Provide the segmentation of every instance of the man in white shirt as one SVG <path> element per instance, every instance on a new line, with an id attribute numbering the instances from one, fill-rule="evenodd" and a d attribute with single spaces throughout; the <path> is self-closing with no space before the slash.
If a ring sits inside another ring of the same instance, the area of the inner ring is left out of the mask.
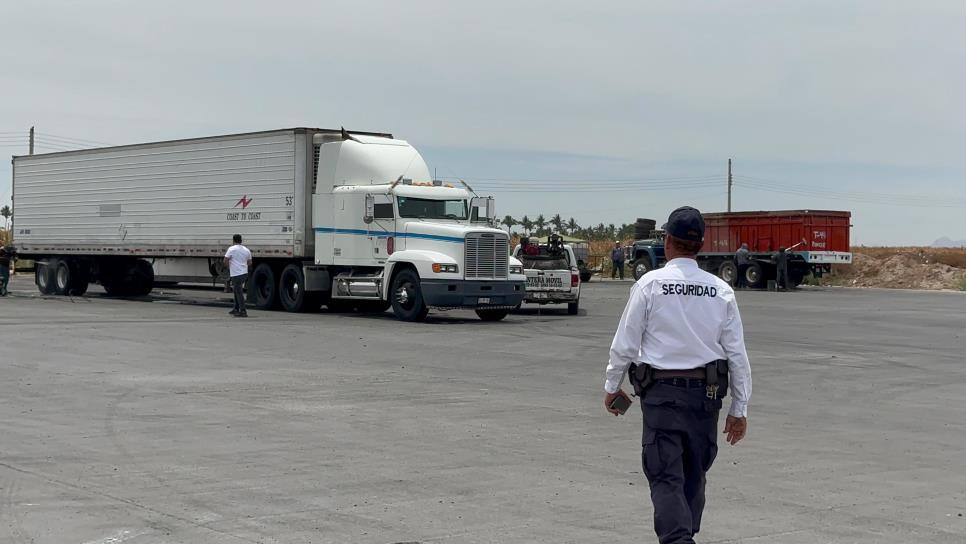
<path id="1" fill-rule="evenodd" d="M 230 314 L 236 317 L 248 317 L 244 292 L 244 287 L 247 281 L 249 270 L 252 264 L 252 254 L 250 250 L 242 244 L 242 236 L 236 233 L 233 237 L 234 244 L 227 251 L 224 258 L 224 266 L 229 268 L 234 295 L 234 307 Z"/>
<path id="2" fill-rule="evenodd" d="M 648 272 L 634 284 L 612 344 L 605 376 L 605 408 L 616 416 L 621 412 L 611 405 L 619 397 L 630 398 L 620 389 L 625 373 L 630 370 L 635 389 L 641 389 L 644 418 L 642 464 L 650 489 L 654 512 L 654 528 L 661 544 L 692 544 L 699 529 L 705 502 L 705 475 L 716 457 L 718 416 L 727 388 L 719 392 L 718 384 L 728 379 L 732 400 L 724 431 L 727 441 L 733 445 L 744 437 L 747 429 L 747 406 L 751 393 L 751 375 L 743 337 L 743 328 L 732 288 L 721 279 L 700 269 L 695 257 L 701 248 L 704 235 L 704 221 L 699 211 L 688 206 L 672 211 L 665 229 L 665 252 L 669 262 L 662 268 Z"/>

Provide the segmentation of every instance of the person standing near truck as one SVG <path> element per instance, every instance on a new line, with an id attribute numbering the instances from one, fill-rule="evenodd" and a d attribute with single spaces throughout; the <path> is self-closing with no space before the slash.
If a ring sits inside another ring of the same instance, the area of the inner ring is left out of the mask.
<path id="1" fill-rule="evenodd" d="M 625 258 L 623 249 L 620 246 L 620 241 L 616 241 L 611 253 L 612 265 L 612 273 L 611 278 L 614 280 L 618 273 L 621 280 L 624 280 L 624 264 Z"/>
<path id="2" fill-rule="evenodd" d="M 781 246 L 775 256 L 776 262 L 776 287 L 787 290 L 791 289 L 790 280 L 788 270 L 788 254 L 789 250 Z"/>
<path id="3" fill-rule="evenodd" d="M 750 254 L 747 243 L 742 243 L 740 247 L 736 252 L 735 257 L 735 261 L 737 272 L 735 287 L 738 288 L 742 288 L 747 287 L 747 281 L 746 276 L 747 270 L 750 264 Z"/>
<path id="4" fill-rule="evenodd" d="M 663 268 L 648 272 L 633 285 L 610 349 L 610 356 L 605 375 L 605 409 L 618 416 L 631 400 L 620 388 L 626 371 L 642 404 L 643 416 L 642 465 L 649 484 L 654 513 L 654 528 L 661 544 L 693 544 L 700 527 L 705 501 L 706 474 L 716 457 L 718 415 L 730 381 L 732 400 L 724 429 L 726 441 L 733 445 L 743 439 L 747 430 L 747 406 L 751 395 L 752 383 L 740 316 L 733 289 L 721 279 L 700 269 L 695 259 L 703 244 L 705 225 L 699 210 L 685 206 L 672 212 L 665 228 L 667 264 Z"/>
<path id="5" fill-rule="evenodd" d="M 245 298 L 244 289 L 252 263 L 252 254 L 250 250 L 242 244 L 243 239 L 240 234 L 233 235 L 233 244 L 227 251 L 224 260 L 224 265 L 229 268 L 232 286 L 234 294 L 234 307 L 230 314 L 236 317 L 248 317 Z"/>
<path id="6" fill-rule="evenodd" d="M 8 285 L 10 272 L 11 256 L 10 252 L 5 248 L 0 247 L 0 296 L 7 296 L 8 292 Z"/>

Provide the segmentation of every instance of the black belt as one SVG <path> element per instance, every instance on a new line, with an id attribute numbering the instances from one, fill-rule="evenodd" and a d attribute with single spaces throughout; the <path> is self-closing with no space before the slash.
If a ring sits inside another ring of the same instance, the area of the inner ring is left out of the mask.
<path id="1" fill-rule="evenodd" d="M 706 379 L 700 378 L 670 377 L 672 378 L 663 378 L 654 380 L 658 383 L 673 386 L 675 387 L 688 388 L 706 388 Z"/>

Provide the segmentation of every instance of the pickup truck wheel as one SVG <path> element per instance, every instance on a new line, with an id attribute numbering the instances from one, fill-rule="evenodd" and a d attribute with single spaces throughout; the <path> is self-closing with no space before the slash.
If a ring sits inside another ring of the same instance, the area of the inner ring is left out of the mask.
<path id="1" fill-rule="evenodd" d="M 754 288 L 762 286 L 765 277 L 763 268 L 761 264 L 757 262 L 751 262 L 746 270 L 745 277 L 748 286 Z"/>
<path id="2" fill-rule="evenodd" d="M 734 285 L 737 278 L 737 267 L 733 261 L 725 261 L 720 266 L 718 270 L 718 276 L 723 280 L 730 285 Z"/>
<path id="3" fill-rule="evenodd" d="M 403 321 L 423 321 L 428 313 L 428 308 L 425 304 L 421 291 L 418 273 L 410 269 L 404 269 L 394 277 L 391 289 L 392 307 L 397 318 Z"/>
<path id="4" fill-rule="evenodd" d="M 277 285 L 275 272 L 268 263 L 260 263 L 254 270 L 249 281 L 248 290 L 248 298 L 255 307 L 260 310 L 274 310 L 278 305 L 279 301 Z"/>
<path id="5" fill-rule="evenodd" d="M 642 276 L 648 272 L 653 269 L 652 265 L 648 257 L 644 257 L 634 261 L 633 266 L 635 280 L 639 280 Z"/>
<path id="6" fill-rule="evenodd" d="M 568 315 L 577 315 L 579 311 L 579 301 L 580 300 L 567 304 L 567 311 Z"/>
<path id="7" fill-rule="evenodd" d="M 479 316 L 482 321 L 493 322 L 503 320 L 508 314 L 510 310 L 502 309 L 481 309 L 474 312 Z"/>
<path id="8" fill-rule="evenodd" d="M 293 263 L 286 266 L 280 275 L 279 280 L 279 298 L 282 308 L 289 312 L 301 312 L 309 310 L 308 305 L 309 300 L 305 288 L 304 272 L 302 266 Z"/>

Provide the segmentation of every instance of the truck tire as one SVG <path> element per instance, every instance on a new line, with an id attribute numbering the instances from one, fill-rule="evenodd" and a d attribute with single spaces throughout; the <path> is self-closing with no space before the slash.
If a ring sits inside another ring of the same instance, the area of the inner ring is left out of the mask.
<path id="1" fill-rule="evenodd" d="M 503 320 L 508 314 L 510 310 L 502 309 L 482 309 L 474 311 L 482 321 L 493 322 Z"/>
<path id="2" fill-rule="evenodd" d="M 150 294 L 154 286 L 154 273 L 153 266 L 148 261 L 141 259 L 137 259 L 132 265 L 129 271 L 129 283 L 128 290 L 132 296 L 146 296 Z"/>
<path id="3" fill-rule="evenodd" d="M 305 285 L 304 274 L 302 266 L 298 264 L 293 263 L 286 266 L 282 271 L 279 277 L 278 295 L 281 306 L 285 311 L 292 312 L 302 312 L 310 310 L 309 305 L 311 297 L 305 290 Z"/>
<path id="4" fill-rule="evenodd" d="M 731 261 L 723 261 L 718 269 L 718 276 L 728 284 L 734 286 L 737 279 L 737 267 L 735 263 Z"/>
<path id="5" fill-rule="evenodd" d="M 752 288 L 757 288 L 763 286 L 766 280 L 764 269 L 760 262 L 751 262 L 745 272 L 745 277 L 747 285 Z"/>
<path id="6" fill-rule="evenodd" d="M 275 273 L 271 266 L 267 263 L 261 263 L 255 267 L 248 284 L 248 299 L 254 307 L 260 310 L 271 310 L 276 309 L 279 303 L 278 288 L 278 284 Z"/>
<path id="7" fill-rule="evenodd" d="M 49 259 L 46 264 L 37 263 L 35 266 L 35 282 L 40 293 L 45 295 L 53 293 L 54 275 L 53 265 L 58 261 L 55 259 Z"/>
<path id="8" fill-rule="evenodd" d="M 50 293 L 62 296 L 67 295 L 70 291 L 73 278 L 73 271 L 69 261 L 65 259 L 52 259 L 50 266 L 53 277 L 53 283 L 49 290 Z"/>
<path id="9" fill-rule="evenodd" d="M 580 280 L 583 284 L 589 282 L 592 278 L 592 272 L 588 269 L 581 269 L 579 273 L 580 275 Z"/>
<path id="10" fill-rule="evenodd" d="M 577 315 L 579 311 L 579 298 L 578 300 L 572 303 L 568 303 L 567 307 L 567 311 L 568 315 Z"/>
<path id="11" fill-rule="evenodd" d="M 74 296 L 81 296 L 87 292 L 91 279 L 90 264 L 87 260 L 75 259 L 70 262 L 71 274 L 71 279 L 69 289 L 67 294 Z"/>
<path id="12" fill-rule="evenodd" d="M 423 321 L 428 313 L 428 308 L 425 304 L 421 291 L 419 276 L 414 270 L 407 268 L 402 270 L 394 277 L 391 289 L 391 303 L 394 313 L 399 320 L 412 322 Z"/>
<path id="13" fill-rule="evenodd" d="M 633 262 L 633 266 L 634 276 L 635 280 L 639 280 L 643 275 L 653 269 L 652 263 L 649 258 L 645 256 Z"/>

